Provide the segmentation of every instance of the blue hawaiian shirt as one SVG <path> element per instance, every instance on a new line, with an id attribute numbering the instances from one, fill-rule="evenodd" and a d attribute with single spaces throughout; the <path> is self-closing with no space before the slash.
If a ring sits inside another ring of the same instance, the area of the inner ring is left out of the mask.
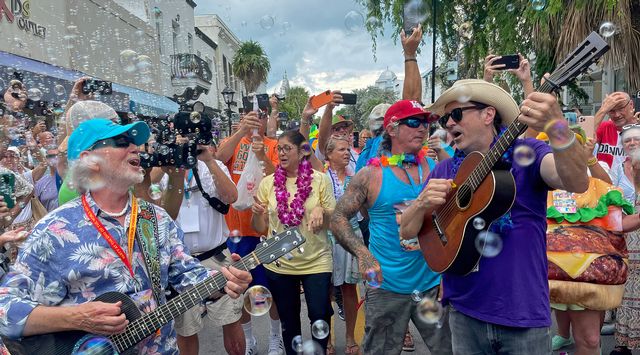
<path id="1" fill-rule="evenodd" d="M 38 305 L 53 306 L 81 304 L 92 300 L 105 292 L 114 291 L 124 293 L 134 300 L 143 313 L 156 309 L 156 303 L 139 244 L 135 242 L 132 263 L 135 277 L 132 277 L 128 269 L 93 225 L 84 212 L 80 197 L 61 206 L 45 217 L 36 225 L 20 249 L 15 263 L 0 285 L 0 333 L 11 338 L 21 338 L 28 315 Z M 205 279 L 214 272 L 201 266 L 197 259 L 193 258 L 183 243 L 183 234 L 165 210 L 154 205 L 158 222 L 158 239 L 161 267 L 161 283 L 163 287 L 172 286 L 179 292 Z M 178 354 L 175 332 L 172 321 L 137 346 L 141 354 Z M 101 211 L 88 193 L 87 202 L 105 228 L 126 252 L 127 246 L 127 229 Z M 167 302 L 162 294 L 160 303 Z M 129 226 L 129 216 L 123 225 Z"/>

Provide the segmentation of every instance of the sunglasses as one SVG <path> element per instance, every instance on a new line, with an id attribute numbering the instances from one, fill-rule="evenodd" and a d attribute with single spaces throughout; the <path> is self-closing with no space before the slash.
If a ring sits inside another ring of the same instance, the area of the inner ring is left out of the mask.
<path id="1" fill-rule="evenodd" d="M 440 126 L 446 129 L 446 124 L 450 118 L 454 120 L 454 122 L 458 123 L 462 120 L 464 111 L 473 109 L 476 110 L 480 110 L 489 106 L 482 104 L 476 104 L 471 106 L 455 108 L 451 112 L 447 113 L 440 117 L 439 122 Z"/>
<path id="2" fill-rule="evenodd" d="M 107 147 L 122 148 L 128 148 L 130 144 L 135 144 L 133 138 L 126 135 L 120 135 L 113 137 L 104 139 L 96 142 L 91 146 L 89 150 L 93 150 L 95 149 Z"/>
<path id="3" fill-rule="evenodd" d="M 408 117 L 410 118 L 403 119 L 398 121 L 398 125 L 405 125 L 411 128 L 415 129 L 420 127 L 421 126 L 425 127 L 423 128 L 428 128 L 429 124 L 429 121 L 421 118 L 415 117 Z"/>

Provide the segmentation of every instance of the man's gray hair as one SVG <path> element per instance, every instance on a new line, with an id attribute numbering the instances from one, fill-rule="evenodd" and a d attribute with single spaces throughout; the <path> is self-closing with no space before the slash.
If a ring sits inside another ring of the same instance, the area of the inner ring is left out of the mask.
<path id="1" fill-rule="evenodd" d="M 91 169 L 92 165 L 103 163 L 103 158 L 95 154 L 91 154 L 79 158 L 70 162 L 67 178 L 69 187 L 77 191 L 78 193 L 83 194 L 90 191 L 100 189 L 105 185 L 105 181 L 103 179 L 96 175 L 95 171 Z"/>

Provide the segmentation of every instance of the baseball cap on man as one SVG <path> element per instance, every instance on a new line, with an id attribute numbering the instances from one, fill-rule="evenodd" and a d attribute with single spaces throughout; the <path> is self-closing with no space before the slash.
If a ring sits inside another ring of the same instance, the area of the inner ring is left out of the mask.
<path id="1" fill-rule="evenodd" d="M 429 111 L 425 111 L 420 103 L 416 101 L 412 100 L 400 100 L 395 103 L 388 108 L 384 116 L 384 120 L 383 127 L 386 128 L 390 124 L 401 120 L 410 117 L 416 117 L 414 116 L 423 117 L 430 122 L 435 122 L 438 118 L 437 116 L 433 115 Z"/>
<path id="2" fill-rule="evenodd" d="M 141 145 L 147 142 L 150 135 L 150 130 L 148 126 L 145 122 L 139 121 L 124 126 L 115 123 L 110 120 L 102 118 L 95 118 L 81 123 L 73 132 L 69 138 L 68 143 L 68 149 L 67 156 L 70 161 L 79 158 L 81 152 L 85 151 L 92 147 L 98 141 L 117 136 L 124 133 L 128 133 L 133 140 L 135 145 Z"/>

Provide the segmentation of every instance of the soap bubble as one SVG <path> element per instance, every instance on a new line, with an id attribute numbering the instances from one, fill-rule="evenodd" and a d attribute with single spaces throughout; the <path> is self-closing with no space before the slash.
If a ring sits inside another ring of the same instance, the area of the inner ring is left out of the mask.
<path id="1" fill-rule="evenodd" d="M 296 335 L 292 340 L 292 349 L 297 353 L 301 353 L 303 349 L 303 340 L 301 335 Z"/>
<path id="2" fill-rule="evenodd" d="M 39 101 L 42 99 L 42 95 L 43 95 L 41 90 L 37 88 L 32 88 L 27 91 L 28 98 L 33 101 Z"/>
<path id="3" fill-rule="evenodd" d="M 268 30 L 272 28 L 275 22 L 275 20 L 273 16 L 271 15 L 265 15 L 261 17 L 260 21 L 260 25 L 264 30 Z"/>
<path id="4" fill-rule="evenodd" d="M 411 295 L 412 300 L 416 302 L 420 302 L 422 300 L 423 296 L 422 292 L 421 292 L 418 290 L 414 290 Z"/>
<path id="5" fill-rule="evenodd" d="M 611 37 L 612 36 L 616 33 L 617 29 L 617 28 L 614 23 L 610 22 L 607 21 L 602 23 L 599 28 L 599 32 L 602 37 L 607 38 Z"/>
<path id="6" fill-rule="evenodd" d="M 292 27 L 291 23 L 287 21 L 286 21 L 282 23 L 282 29 L 284 32 L 288 32 Z"/>
<path id="7" fill-rule="evenodd" d="M 155 200 L 159 200 L 162 196 L 162 189 L 160 185 L 158 184 L 151 184 L 148 192 L 151 199 Z"/>
<path id="8" fill-rule="evenodd" d="M 375 270 L 371 269 L 369 269 L 366 273 L 366 280 L 368 285 L 373 288 L 378 288 L 381 286 L 379 282 L 377 281 L 376 276 L 377 274 Z"/>
<path id="9" fill-rule="evenodd" d="M 120 64 L 123 70 L 128 73 L 132 73 L 136 71 L 136 61 L 139 55 L 134 51 L 130 49 L 127 49 L 120 52 Z"/>
<path id="10" fill-rule="evenodd" d="M 485 257 L 494 257 L 498 255 L 502 250 L 503 243 L 501 238 L 498 234 L 491 232 L 486 232 L 484 231 L 479 233 L 476 237 L 475 244 L 476 248 L 481 255 Z"/>
<path id="11" fill-rule="evenodd" d="M 190 113 L 190 119 L 194 124 L 198 124 L 201 120 L 201 113 L 196 111 L 194 111 Z"/>
<path id="12" fill-rule="evenodd" d="M 239 243 L 241 240 L 241 234 L 239 230 L 235 229 L 229 232 L 229 237 L 228 239 L 233 243 Z"/>
<path id="13" fill-rule="evenodd" d="M 481 230 L 485 228 L 486 224 L 485 220 L 480 217 L 477 217 L 473 219 L 473 227 L 477 230 Z"/>
<path id="14" fill-rule="evenodd" d="M 345 16 L 344 22 L 346 27 L 347 31 L 351 33 L 359 31 L 364 27 L 365 20 L 363 15 L 357 11 L 353 10 L 348 12 Z"/>
<path id="15" fill-rule="evenodd" d="M 423 322 L 427 324 L 437 324 L 443 315 L 444 311 L 441 303 L 434 299 L 426 297 L 420 301 L 416 307 L 416 311 L 419 319 Z"/>
<path id="16" fill-rule="evenodd" d="M 513 12 L 515 8 L 515 6 L 514 5 L 510 3 L 511 4 L 507 4 L 506 7 L 505 7 L 508 12 Z"/>
<path id="17" fill-rule="evenodd" d="M 54 93 L 58 96 L 63 96 L 66 94 L 66 90 L 64 86 L 59 84 L 58 84 L 54 86 Z"/>
<path id="18" fill-rule="evenodd" d="M 255 285 L 246 290 L 244 298 L 244 307 L 246 311 L 250 314 L 254 316 L 260 316 L 266 314 L 269 310 L 272 304 L 272 295 L 270 291 L 265 287 L 260 285 Z"/>
<path id="19" fill-rule="evenodd" d="M 516 163 L 522 167 L 526 167 L 534 163 L 536 158 L 535 152 L 530 146 L 526 145 L 518 145 L 514 150 L 513 154 L 513 158 Z"/>
<path id="20" fill-rule="evenodd" d="M 329 334 L 330 330 L 329 326 L 327 322 L 323 320 L 316 320 L 312 325 L 311 331 L 314 338 L 318 339 L 322 339 L 326 338 Z"/>
<path id="21" fill-rule="evenodd" d="M 91 100 L 86 100 L 84 101 L 80 101 L 74 104 L 69 110 L 67 116 L 68 123 L 75 129 L 84 121 L 96 118 L 104 118 L 114 120 L 119 118 L 119 117 L 115 110 L 108 105 L 99 101 Z"/>
<path id="22" fill-rule="evenodd" d="M 531 5 L 534 10 L 539 11 L 544 9 L 546 5 L 546 1 L 544 0 L 531 0 Z"/>

